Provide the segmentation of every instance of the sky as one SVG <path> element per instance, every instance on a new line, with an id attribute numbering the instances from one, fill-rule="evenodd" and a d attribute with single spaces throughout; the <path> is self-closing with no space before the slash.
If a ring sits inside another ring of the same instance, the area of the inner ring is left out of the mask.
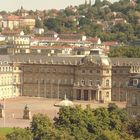
<path id="1" fill-rule="evenodd" d="M 47 9 L 45 10 L 52 9 L 63 9 L 69 5 L 77 5 L 82 4 L 86 1 L 84 0 L 0 0 L 0 11 L 4 10 L 7 11 L 14 11 L 18 9 L 19 9 L 22 5 L 24 9 L 30 10 L 34 10 L 39 9 L 37 10 L 42 10 Z M 116 0 L 109 0 L 114 2 Z M 94 2 L 94 0 L 90 0 L 93 2 Z"/>

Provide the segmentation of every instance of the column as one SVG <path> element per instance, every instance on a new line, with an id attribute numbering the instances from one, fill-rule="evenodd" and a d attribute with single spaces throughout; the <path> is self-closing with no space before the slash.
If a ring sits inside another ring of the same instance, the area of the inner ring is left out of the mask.
<path id="1" fill-rule="evenodd" d="M 85 90 L 81 89 L 81 100 L 84 100 L 84 91 Z"/>
<path id="2" fill-rule="evenodd" d="M 91 90 L 88 90 L 88 100 L 91 101 Z"/>
<path id="3" fill-rule="evenodd" d="M 77 94 L 76 89 L 73 89 L 73 100 L 74 100 L 78 99 L 76 97 Z"/>
<path id="4" fill-rule="evenodd" d="M 96 93 L 96 100 L 99 101 L 99 90 L 97 90 Z"/>

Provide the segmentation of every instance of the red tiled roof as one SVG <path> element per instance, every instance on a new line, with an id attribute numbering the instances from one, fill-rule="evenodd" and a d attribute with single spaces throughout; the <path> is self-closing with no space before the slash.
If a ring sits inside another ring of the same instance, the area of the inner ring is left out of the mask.
<path id="1" fill-rule="evenodd" d="M 33 38 L 33 40 L 41 41 L 50 40 L 56 40 L 56 38 L 50 37 L 35 37 L 37 38 Z"/>
<path id="2" fill-rule="evenodd" d="M 54 31 L 49 31 L 45 34 L 59 34 Z"/>
<path id="3" fill-rule="evenodd" d="M 76 46 L 31 46 L 31 49 L 64 49 L 68 48 L 71 49 L 69 48 L 73 49 L 78 47 Z"/>
<path id="4" fill-rule="evenodd" d="M 118 45 L 118 42 L 116 41 L 107 41 L 103 43 L 105 46 L 114 46 Z"/>
<path id="5" fill-rule="evenodd" d="M 87 40 L 93 43 L 97 43 L 100 38 L 88 38 Z"/>
<path id="6" fill-rule="evenodd" d="M 2 34 L 20 34 L 21 30 L 19 29 L 9 30 L 11 29 L 5 28 L 2 32 Z"/>
<path id="7" fill-rule="evenodd" d="M 62 39 L 50 37 L 36 37 L 38 38 L 33 38 L 32 41 L 45 41 L 57 43 L 77 43 L 75 42 L 82 43 L 90 43 L 90 41 L 84 41 L 77 39 Z"/>
<path id="8" fill-rule="evenodd" d="M 11 15 L 9 17 L 8 15 L 6 19 L 9 20 L 13 20 L 11 21 L 16 20 L 20 20 L 20 17 L 19 16 Z"/>
<path id="9" fill-rule="evenodd" d="M 31 46 L 31 49 L 47 49 L 47 46 Z"/>

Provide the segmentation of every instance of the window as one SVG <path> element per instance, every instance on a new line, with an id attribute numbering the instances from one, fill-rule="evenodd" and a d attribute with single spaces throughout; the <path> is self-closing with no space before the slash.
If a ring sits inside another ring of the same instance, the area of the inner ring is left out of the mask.
<path id="1" fill-rule="evenodd" d="M 49 71 L 51 70 L 47 69 L 47 73 L 51 72 Z"/>
<path id="2" fill-rule="evenodd" d="M 116 87 L 116 83 L 117 82 L 113 81 L 113 87 Z"/>
<path id="3" fill-rule="evenodd" d="M 81 85 L 85 85 L 85 81 L 83 80 L 81 80 Z"/>
<path id="4" fill-rule="evenodd" d="M 100 73 L 100 70 L 97 70 L 97 73 Z"/>
<path id="5" fill-rule="evenodd" d="M 56 69 L 53 69 L 53 73 L 57 72 L 56 71 Z"/>
<path id="6" fill-rule="evenodd" d="M 115 70 L 113 70 L 113 73 L 117 73 L 117 71 Z"/>
<path id="7" fill-rule="evenodd" d="M 65 79 L 65 84 L 67 84 L 67 79 Z"/>
<path id="8" fill-rule="evenodd" d="M 41 83 L 44 84 L 45 82 L 45 80 L 43 79 L 41 79 Z"/>
<path id="9" fill-rule="evenodd" d="M 16 76 L 13 77 L 13 81 L 15 84 L 16 80 Z"/>
<path id="10" fill-rule="evenodd" d="M 100 85 L 100 80 L 98 78 L 96 81 L 97 86 L 98 85 Z"/>
<path id="11" fill-rule="evenodd" d="M 73 84 L 74 80 L 72 78 L 71 80 L 71 84 Z"/>
<path id="12" fill-rule="evenodd" d="M 138 79 L 134 79 L 133 81 L 133 85 L 136 86 L 138 85 Z"/>
<path id="13" fill-rule="evenodd" d="M 108 88 L 109 84 L 109 80 L 106 80 L 106 85 Z"/>
<path id="14" fill-rule="evenodd" d="M 89 86 L 92 86 L 93 84 L 92 80 L 89 80 Z"/>
<path id="15" fill-rule="evenodd" d="M 106 92 L 106 97 L 109 98 L 109 92 Z"/>
<path id="16" fill-rule="evenodd" d="M 20 68 L 19 66 L 19 70 L 22 70 L 21 66 Z"/>
<path id="17" fill-rule="evenodd" d="M 106 70 L 106 73 L 109 74 L 109 70 Z"/>
<path id="18" fill-rule="evenodd" d="M 132 97 L 132 105 L 135 106 L 137 105 L 137 98 L 136 94 L 133 94 Z"/>
<path id="19" fill-rule="evenodd" d="M 88 71 L 91 73 L 93 73 L 93 71 L 91 70 Z"/>
<path id="20" fill-rule="evenodd" d="M 119 70 L 119 72 L 121 75 L 124 71 L 123 70 Z"/>
<path id="21" fill-rule="evenodd" d="M 82 73 L 85 73 L 85 70 L 82 70 Z"/>
<path id="22" fill-rule="evenodd" d="M 135 118 L 137 116 L 137 112 L 133 111 L 132 113 L 132 117 Z"/>
<path id="23" fill-rule="evenodd" d="M 125 83 L 126 88 L 129 84 L 129 82 L 127 80 Z"/>

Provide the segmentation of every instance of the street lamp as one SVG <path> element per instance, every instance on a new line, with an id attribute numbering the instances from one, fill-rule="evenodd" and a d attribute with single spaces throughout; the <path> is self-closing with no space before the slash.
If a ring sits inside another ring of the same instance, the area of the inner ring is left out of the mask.
<path id="1" fill-rule="evenodd" d="M 60 80 L 58 80 L 58 101 L 59 99 L 59 88 Z"/>
<path id="2" fill-rule="evenodd" d="M 53 80 L 50 81 L 51 87 L 51 100 L 52 98 L 52 90 L 53 86 L 52 83 L 53 85 Z"/>
<path id="3" fill-rule="evenodd" d="M 4 117 L 3 122 L 4 128 L 5 126 L 5 106 L 6 108 L 5 103 L 5 98 L 3 98 L 3 105 L 4 113 L 3 117 Z"/>
<path id="4" fill-rule="evenodd" d="M 40 97 L 40 83 L 38 79 L 37 83 L 38 85 L 38 95 L 36 96 Z"/>
<path id="5" fill-rule="evenodd" d="M 119 80 L 119 103 L 121 99 L 120 95 L 121 97 L 120 93 L 121 95 L 120 90 L 121 82 Z"/>

